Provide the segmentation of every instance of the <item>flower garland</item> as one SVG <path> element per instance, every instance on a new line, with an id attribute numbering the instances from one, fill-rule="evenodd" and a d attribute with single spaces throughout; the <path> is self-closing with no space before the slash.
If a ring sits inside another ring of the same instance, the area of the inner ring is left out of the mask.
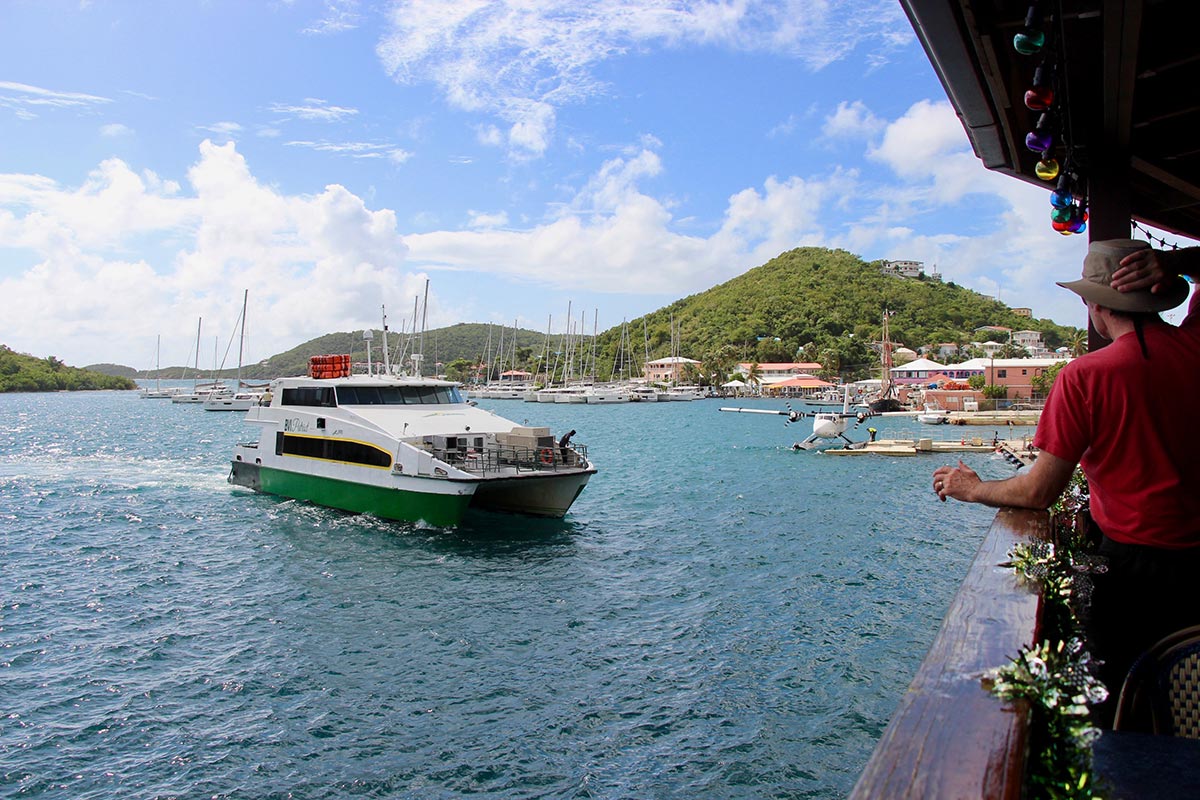
<path id="1" fill-rule="evenodd" d="M 1091 585 L 1089 574 L 1107 569 L 1098 557 L 1089 554 L 1083 522 L 1088 503 L 1087 483 L 1078 468 L 1065 492 L 1051 509 L 1051 541 L 1024 542 L 1013 549 L 1007 565 L 1041 586 L 1044 603 L 1043 626 L 1046 638 L 1030 647 L 1023 647 L 1010 664 L 988 671 L 984 684 L 1002 700 L 1026 699 L 1031 709 L 1031 752 L 1036 754 L 1026 775 L 1028 795 L 1049 798 L 1095 798 L 1091 768 L 1091 746 L 1100 732 L 1090 723 L 1089 706 L 1106 700 L 1108 691 L 1094 675 L 1092 661 L 1082 642 L 1082 623 L 1090 607 Z"/>

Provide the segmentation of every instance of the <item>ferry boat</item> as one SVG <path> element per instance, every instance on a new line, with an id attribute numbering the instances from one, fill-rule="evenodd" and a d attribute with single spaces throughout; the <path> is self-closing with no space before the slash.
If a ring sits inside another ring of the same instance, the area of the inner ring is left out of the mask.
<path id="1" fill-rule="evenodd" d="M 339 366 L 331 370 L 310 362 L 310 376 L 278 379 L 272 382 L 267 403 L 249 408 L 245 421 L 260 428 L 258 441 L 235 445 L 229 482 L 258 491 L 312 502 L 319 505 L 386 518 L 442 526 L 456 525 L 470 507 L 549 517 L 563 517 L 596 470 L 584 445 L 558 446 L 548 427 L 524 427 L 466 401 L 456 383 L 436 379 L 382 374 L 351 375 L 349 356 L 317 356 L 313 359 L 336 359 Z"/>

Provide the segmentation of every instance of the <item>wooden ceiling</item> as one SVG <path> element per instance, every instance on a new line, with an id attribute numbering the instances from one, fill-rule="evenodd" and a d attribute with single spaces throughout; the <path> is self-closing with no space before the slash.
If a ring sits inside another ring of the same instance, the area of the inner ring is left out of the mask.
<path id="1" fill-rule="evenodd" d="M 1065 163 L 1069 144 L 1071 160 L 1090 196 L 1093 230 L 1103 209 L 1112 209 L 1105 238 L 1125 235 L 1128 218 L 1191 238 L 1200 238 L 1200 42 L 1194 22 L 1200 6 L 1195 0 L 1045 0 L 1037 4 L 1041 14 L 1040 28 L 1048 34 L 1047 50 L 1035 55 L 1022 55 L 1013 48 L 1013 37 L 1025 27 L 1028 0 L 900 0 L 968 134 L 975 151 L 986 167 L 1053 190 L 1055 183 L 1038 180 L 1033 170 L 1041 155 L 1025 147 L 1025 135 L 1034 128 L 1041 113 L 1027 109 L 1023 100 L 1037 67 L 1044 60 L 1056 62 L 1056 108 L 1060 122 L 1055 157 Z M 1104 195 L 1120 198 L 1114 205 L 1099 202 Z"/>

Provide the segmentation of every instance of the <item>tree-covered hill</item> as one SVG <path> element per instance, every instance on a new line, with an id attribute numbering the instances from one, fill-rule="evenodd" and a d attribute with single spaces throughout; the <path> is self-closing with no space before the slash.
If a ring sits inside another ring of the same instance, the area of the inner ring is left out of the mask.
<path id="1" fill-rule="evenodd" d="M 878 348 L 870 348 L 881 339 L 883 313 L 888 310 L 891 343 L 913 348 L 942 343 L 966 343 L 984 338 L 975 329 L 989 325 L 1040 331 L 1047 346 L 1054 348 L 1069 340 L 1076 329 L 1018 315 L 1003 303 L 953 284 L 883 275 L 879 262 L 868 263 L 846 251 L 817 248 L 801 248 L 784 253 L 768 262 L 710 290 L 681 299 L 628 325 L 639 344 L 645 329 L 651 358 L 670 355 L 672 318 L 678 335 L 678 354 L 699 360 L 714 368 L 703 373 L 724 372 L 736 361 L 817 361 L 846 377 L 856 377 L 878 368 Z M 615 329 L 602 334 L 600 348 L 608 361 L 615 355 L 620 337 Z"/>
<path id="2" fill-rule="evenodd" d="M 595 364 L 585 368 L 603 380 L 614 373 L 613 364 L 629 364 L 634 375 L 640 374 L 642 360 L 677 354 L 703 362 L 695 377 L 729 374 L 738 361 L 812 361 L 822 363 L 831 377 L 856 378 L 878 373 L 883 313 L 889 312 L 890 342 L 914 349 L 944 343 L 966 344 L 991 337 L 975 331 L 985 325 L 1042 331 L 1044 344 L 1053 349 L 1078 338 L 1080 330 L 1018 315 L 1001 302 L 954 284 L 926 279 L 908 279 L 882 274 L 880 262 L 866 262 L 848 251 L 799 247 L 728 281 L 598 335 Z M 514 362 L 511 328 L 479 323 L 462 323 L 425 332 L 422 346 L 411 342 L 411 334 L 388 333 L 391 353 L 425 352 L 423 374 L 430 375 L 436 362 L 452 379 L 463 380 L 490 351 L 494 370 L 518 367 L 536 373 L 548 341 L 544 332 L 519 329 Z M 367 359 L 362 330 L 327 334 L 242 369 L 243 377 L 254 380 L 305 373 L 311 355 L 349 353 L 357 363 Z M 382 332 L 373 330 L 371 360 L 382 359 Z M 160 370 L 157 377 L 174 378 L 193 373 L 186 368 L 171 367 Z M 562 349 L 562 334 L 554 334 L 549 343 L 551 364 Z M 591 358 L 590 338 L 577 348 Z M 503 365 L 497 364 L 497 353 L 503 337 Z M 227 367 L 219 377 L 232 378 L 236 370 Z M 571 369 L 577 376 L 581 371 L 578 362 Z M 153 371 L 138 374 L 142 377 L 156 377 Z"/>
<path id="3" fill-rule="evenodd" d="M 459 361 L 478 363 L 491 353 L 491 362 L 495 363 L 503 340 L 504 369 L 513 368 L 513 329 L 483 323 L 460 323 L 447 327 L 427 331 L 419 340 L 411 334 L 388 333 L 388 345 L 393 357 L 399 355 L 403 358 L 414 352 L 424 352 L 424 374 L 429 376 L 435 363 L 446 365 Z M 328 334 L 308 341 L 286 352 L 271 357 L 257 364 L 243 367 L 243 376 L 252 379 L 306 374 L 310 355 L 349 353 L 355 362 L 366 362 L 367 349 L 362 330 Z M 517 364 L 531 364 L 543 353 L 546 334 L 518 328 L 516 334 Z M 375 363 L 382 360 L 383 332 L 374 329 L 371 340 L 371 358 Z"/>
<path id="4" fill-rule="evenodd" d="M 0 392 L 72 391 L 77 390 L 115 389 L 127 390 L 136 388 L 136 384 L 127 377 L 110 376 L 94 371 L 67 366 L 53 356 L 41 358 L 15 352 L 6 346 L 0 344 Z"/>

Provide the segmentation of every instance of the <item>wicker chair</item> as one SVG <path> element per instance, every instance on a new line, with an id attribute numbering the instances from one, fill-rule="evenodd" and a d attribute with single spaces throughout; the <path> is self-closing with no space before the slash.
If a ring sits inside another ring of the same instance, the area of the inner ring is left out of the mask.
<path id="1" fill-rule="evenodd" d="M 1150 732 L 1156 734 L 1200 739 L 1200 625 L 1180 630 L 1165 637 L 1140 656 L 1131 668 L 1121 689 L 1113 726 L 1114 730 Z"/>

